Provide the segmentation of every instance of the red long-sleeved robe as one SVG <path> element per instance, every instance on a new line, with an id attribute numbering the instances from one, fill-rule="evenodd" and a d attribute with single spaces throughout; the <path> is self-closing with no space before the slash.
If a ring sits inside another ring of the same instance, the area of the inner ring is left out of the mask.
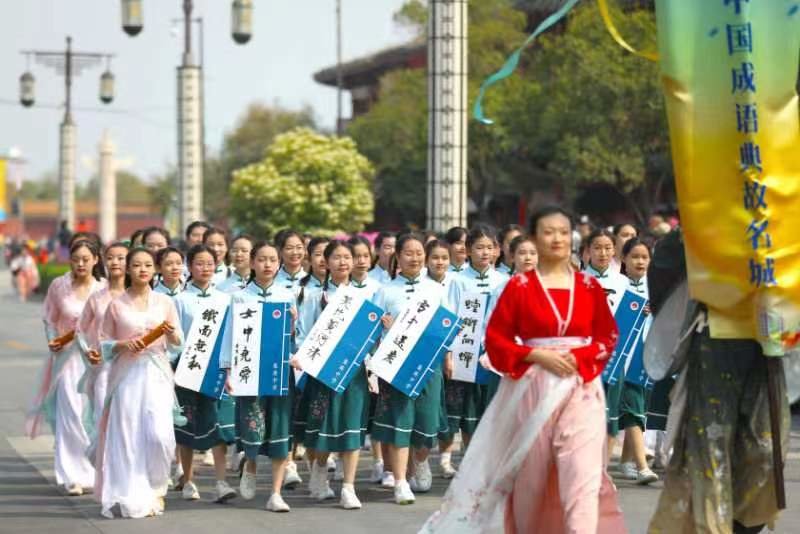
<path id="1" fill-rule="evenodd" d="M 516 344 L 515 337 L 525 340 L 535 338 L 559 337 L 558 322 L 536 273 L 532 272 L 516 274 L 508 283 L 500 297 L 487 327 L 485 345 L 492 364 L 496 369 L 516 379 L 521 377 L 532 364 L 523 361 L 532 348 Z M 571 350 L 577 361 L 579 374 L 585 382 L 591 381 L 601 373 L 616 344 L 618 333 L 617 326 L 609 308 L 604 290 L 594 278 L 584 273 L 575 272 L 573 316 L 564 335 L 571 337 L 591 337 L 591 343 L 587 346 Z M 569 289 L 550 289 L 550 293 L 562 317 L 566 319 L 569 305 Z"/>

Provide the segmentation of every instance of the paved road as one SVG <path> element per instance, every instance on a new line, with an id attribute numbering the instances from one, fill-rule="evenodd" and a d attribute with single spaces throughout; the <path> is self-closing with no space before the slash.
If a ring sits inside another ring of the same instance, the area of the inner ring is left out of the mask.
<path id="1" fill-rule="evenodd" d="M 99 508 L 90 497 L 66 498 L 55 487 L 52 470 L 51 438 L 45 437 L 32 441 L 22 437 L 23 418 L 44 354 L 44 341 L 39 314 L 41 303 L 18 304 L 10 292 L 7 271 L 0 270 L 0 533 L 35 533 L 58 532 L 64 534 L 91 532 L 116 533 L 140 533 L 144 527 L 155 533 L 190 532 L 196 534 L 228 532 L 247 533 L 268 530 L 297 533 L 329 531 L 354 533 L 413 533 L 438 505 L 446 486 L 445 480 L 436 480 L 432 493 L 419 497 L 415 506 L 400 507 L 393 504 L 391 491 L 372 486 L 366 480 L 368 465 L 364 460 L 356 489 L 365 507 L 360 511 L 349 512 L 338 509 L 333 502 L 320 505 L 310 500 L 301 489 L 286 494 L 286 499 L 293 509 L 291 514 L 272 514 L 261 510 L 266 497 L 267 479 L 259 479 L 259 494 L 253 502 L 238 501 L 224 507 L 205 501 L 190 503 L 183 502 L 173 493 L 168 498 L 166 515 L 157 519 L 140 521 L 108 520 L 99 517 Z M 800 533 L 800 416 L 795 415 L 789 465 L 786 473 L 789 507 L 776 527 L 778 533 Z M 660 486 L 642 488 L 620 481 L 621 503 L 631 533 L 643 533 L 655 506 Z M 200 490 L 206 499 L 211 493 L 211 474 L 209 468 L 200 468 Z"/>

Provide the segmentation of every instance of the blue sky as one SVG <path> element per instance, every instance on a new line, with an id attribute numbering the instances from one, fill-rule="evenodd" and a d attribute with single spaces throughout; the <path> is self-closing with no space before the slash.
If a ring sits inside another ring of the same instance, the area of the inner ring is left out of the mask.
<path id="1" fill-rule="evenodd" d="M 175 35 L 172 19 L 181 15 L 181 0 L 144 0 L 144 31 L 132 39 L 120 29 L 120 0 L 15 0 L 4 3 L 4 14 L 0 19 L 0 154 L 5 154 L 12 147 L 19 147 L 27 161 L 25 178 L 37 178 L 47 171 L 56 172 L 58 161 L 58 126 L 63 115 L 64 80 L 48 67 L 33 63 L 31 70 L 36 78 L 37 106 L 25 108 L 18 104 L 18 79 L 27 66 L 20 49 L 63 50 L 67 33 L 72 35 L 74 50 L 115 53 L 112 68 L 117 80 L 117 97 L 109 107 L 101 104 L 98 97 L 99 77 L 105 67 L 85 71 L 73 83 L 74 118 L 78 128 L 78 182 L 89 179 L 102 131 L 109 129 L 123 167 L 148 179 L 176 161 L 175 134 L 176 71 L 182 48 L 181 34 Z M 311 105 L 321 126 L 334 128 L 337 92 L 313 81 L 312 73 L 335 62 L 334 0 L 255 0 L 253 39 L 245 46 L 236 45 L 230 37 L 230 0 L 195 0 L 195 13 L 205 20 L 206 144 L 213 150 L 219 149 L 224 133 L 232 128 L 248 104 L 256 100 L 294 108 Z M 410 38 L 407 31 L 395 25 L 391 17 L 404 0 L 343 0 L 343 45 L 345 61 Z M 349 103 L 346 97 L 345 117 L 349 114 Z"/>

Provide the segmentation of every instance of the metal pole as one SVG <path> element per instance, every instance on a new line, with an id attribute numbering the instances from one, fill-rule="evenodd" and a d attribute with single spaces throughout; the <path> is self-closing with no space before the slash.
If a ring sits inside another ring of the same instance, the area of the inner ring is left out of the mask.
<path id="1" fill-rule="evenodd" d="M 342 60 L 342 41 L 341 6 L 341 0 L 336 0 L 336 32 L 337 64 L 336 68 L 337 90 L 337 135 L 341 136 L 343 133 L 342 115 L 343 109 L 343 83 Z"/>
<path id="2" fill-rule="evenodd" d="M 76 129 L 71 114 L 71 89 L 73 69 L 72 60 L 71 36 L 66 37 L 66 50 L 64 54 L 65 102 L 65 114 L 60 129 L 59 196 L 59 215 L 57 223 L 57 231 L 60 227 L 61 222 L 65 221 L 68 229 L 73 230 L 75 226 L 75 171 Z"/>
<path id="3" fill-rule="evenodd" d="M 192 0 L 183 0 L 184 22 L 184 46 L 183 65 L 188 66 L 192 64 L 191 51 L 191 26 L 192 20 L 191 15 L 193 7 Z"/>

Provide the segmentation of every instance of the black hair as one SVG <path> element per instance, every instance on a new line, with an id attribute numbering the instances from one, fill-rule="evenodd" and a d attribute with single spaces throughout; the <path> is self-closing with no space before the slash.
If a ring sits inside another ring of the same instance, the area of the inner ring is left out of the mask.
<path id="1" fill-rule="evenodd" d="M 156 264 L 160 267 L 167 256 L 171 253 L 175 253 L 179 255 L 183 262 L 184 258 L 183 253 L 177 248 L 173 246 L 168 246 L 158 251 L 155 257 Z"/>
<path id="2" fill-rule="evenodd" d="M 125 266 L 126 264 L 125 288 L 127 289 L 131 287 L 132 281 L 128 271 L 130 267 L 132 260 L 135 255 L 140 253 L 144 253 L 150 256 L 154 263 L 155 266 L 156 262 L 156 256 L 149 250 L 143 247 L 137 247 L 130 249 L 126 257 Z M 148 285 L 152 288 L 154 284 L 155 278 L 155 272 Z"/>
<path id="3" fill-rule="evenodd" d="M 535 244 L 532 237 L 527 235 L 522 234 L 513 238 L 509 245 L 509 248 L 512 255 L 516 255 L 517 250 L 521 244 L 527 241 Z"/>
<path id="4" fill-rule="evenodd" d="M 202 227 L 207 231 L 211 228 L 211 225 L 204 221 L 194 221 L 187 226 L 185 233 L 185 237 L 188 242 L 189 237 L 190 239 L 191 234 L 195 228 Z"/>
<path id="5" fill-rule="evenodd" d="M 508 224 L 499 231 L 497 235 L 497 240 L 500 246 L 500 254 L 495 265 L 495 266 L 499 266 L 505 262 L 505 254 L 503 250 L 503 245 L 507 236 L 511 233 L 516 231 L 517 232 L 524 233 L 523 229 L 520 225 L 516 224 Z"/>
<path id="6" fill-rule="evenodd" d="M 439 239 L 435 239 L 427 242 L 424 247 L 426 259 L 430 256 L 435 248 L 443 248 L 449 252 L 449 246 L 447 242 L 443 240 Z"/>
<path id="7" fill-rule="evenodd" d="M 451 228 L 444 234 L 444 239 L 450 246 L 460 241 L 466 237 L 469 231 L 466 228 L 457 226 Z"/>
<path id="8" fill-rule="evenodd" d="M 267 247 L 275 249 L 279 259 L 279 265 L 280 263 L 280 251 L 279 247 L 275 244 L 266 240 L 259 240 L 253 244 L 250 255 L 251 262 L 255 261 L 256 258 L 259 251 L 264 248 Z M 255 271 L 252 269 L 249 277 L 248 282 L 252 282 L 255 278 Z"/>
<path id="9" fill-rule="evenodd" d="M 439 235 L 435 232 L 431 230 L 422 230 L 421 234 L 426 244 L 431 241 L 439 239 Z"/>
<path id="10" fill-rule="evenodd" d="M 496 239 L 496 232 L 490 227 L 486 225 L 476 225 L 471 229 L 467 235 L 465 244 L 467 248 L 471 248 L 478 239 L 486 238 L 494 242 Z"/>
<path id="11" fill-rule="evenodd" d="M 375 240 L 375 250 L 379 249 L 382 245 L 383 241 L 390 238 L 397 237 L 397 235 L 391 232 L 382 231 L 378 234 Z"/>
<path id="12" fill-rule="evenodd" d="M 398 257 L 407 242 L 414 240 L 419 242 L 424 249 L 425 248 L 424 237 L 418 233 L 408 232 L 398 236 L 394 254 L 391 259 L 389 273 L 392 279 L 396 278 L 398 267 Z"/>
<path id="13" fill-rule="evenodd" d="M 570 230 L 574 230 L 574 219 L 571 213 L 567 210 L 559 206 L 553 205 L 551 206 L 546 206 L 541 208 L 532 214 L 529 223 L 529 234 L 533 236 L 536 235 L 538 223 L 541 219 L 554 215 L 561 215 L 568 219 Z"/>
<path id="14" fill-rule="evenodd" d="M 130 246 L 133 247 L 138 247 L 138 245 L 134 245 L 135 241 L 140 238 L 142 238 L 142 237 L 146 230 L 146 228 L 141 228 L 136 230 L 131 234 L 131 235 L 129 239 Z"/>
<path id="15" fill-rule="evenodd" d="M 214 252 L 211 248 L 204 244 L 198 244 L 193 246 L 187 251 L 186 256 L 187 268 L 189 271 L 189 275 L 187 279 L 187 283 L 192 280 L 191 265 L 195 257 L 199 254 L 204 252 L 210 254 L 212 258 L 217 258 Z"/>
<path id="16" fill-rule="evenodd" d="M 237 235 L 229 241 L 231 248 L 235 242 L 243 239 L 249 241 L 251 245 L 251 247 L 255 246 L 256 241 L 254 237 L 249 234 L 243 233 Z M 252 255 L 252 250 L 251 253 Z"/>
<path id="17" fill-rule="evenodd" d="M 622 255 L 621 274 L 627 275 L 627 271 L 624 259 L 636 246 L 644 246 L 648 252 L 649 257 L 652 259 L 653 254 L 651 246 L 645 241 L 637 237 L 633 237 L 628 240 L 623 247 L 622 251 Z"/>
<path id="18" fill-rule="evenodd" d="M 303 243 L 304 241 L 303 236 L 297 231 L 293 229 L 289 228 L 280 231 L 275 237 L 275 244 L 278 249 L 282 249 L 285 245 L 287 240 L 291 237 L 296 237 Z"/>
<path id="19" fill-rule="evenodd" d="M 342 247 L 345 248 L 353 255 L 353 247 L 349 242 L 349 241 L 337 239 L 331 239 L 326 246 L 323 254 L 327 262 L 335 251 L 337 249 Z M 328 302 L 327 293 L 331 279 L 328 271 L 323 284 L 322 293 L 322 309 L 324 309 Z"/>
<path id="20" fill-rule="evenodd" d="M 220 228 L 216 227 L 210 227 L 204 232 L 202 242 L 205 245 L 209 237 L 216 235 L 222 235 L 226 245 L 227 252 L 226 253 L 226 257 L 222 258 L 217 258 L 216 254 L 212 252 L 212 255 L 215 259 L 217 263 L 222 263 L 228 266 L 228 259 L 227 255 L 230 251 L 230 243 L 229 238 L 226 232 Z"/>
<path id="21" fill-rule="evenodd" d="M 100 247 L 99 243 L 89 240 L 77 240 L 69 247 L 70 258 L 75 252 L 81 248 L 87 248 L 91 254 L 95 257 L 97 261 L 92 269 L 91 275 L 98 281 L 105 277 L 103 262 L 101 261 Z"/>
<path id="22" fill-rule="evenodd" d="M 70 249 L 77 241 L 89 241 L 95 243 L 97 246 L 98 250 L 102 249 L 102 241 L 100 237 L 97 233 L 84 231 L 80 231 L 73 234 L 70 239 L 68 244 Z"/>
<path id="23" fill-rule="evenodd" d="M 155 226 L 151 226 L 143 230 L 142 237 L 142 244 L 144 245 L 148 236 L 152 234 L 157 233 L 164 237 L 168 246 L 171 241 L 170 233 L 165 229 L 160 227 Z"/>
<path id="24" fill-rule="evenodd" d="M 313 275 L 313 268 L 311 268 L 304 278 L 302 278 L 299 283 L 300 287 L 300 291 L 297 298 L 297 305 L 303 304 L 305 288 L 310 281 Z M 318 236 L 311 239 L 308 245 L 307 250 L 308 256 L 310 261 L 314 250 L 318 245 L 329 243 L 330 239 Z M 327 279 L 327 270 L 323 278 Z"/>
<path id="25" fill-rule="evenodd" d="M 635 237 L 638 237 L 640 233 L 638 228 L 634 224 L 630 223 L 621 223 L 613 226 L 612 232 L 614 236 L 618 236 L 621 231 L 625 226 L 629 226 L 634 229 L 635 233 Z"/>
<path id="26" fill-rule="evenodd" d="M 372 255 L 372 248 L 370 243 L 368 239 L 363 236 L 356 235 L 349 238 L 347 242 L 353 249 L 359 245 L 363 245 L 367 247 Z"/>
<path id="27" fill-rule="evenodd" d="M 594 241 L 602 237 L 606 237 L 610 239 L 614 243 L 616 242 L 614 234 L 605 228 L 597 228 L 592 231 L 586 239 L 587 247 L 591 248 Z"/>

